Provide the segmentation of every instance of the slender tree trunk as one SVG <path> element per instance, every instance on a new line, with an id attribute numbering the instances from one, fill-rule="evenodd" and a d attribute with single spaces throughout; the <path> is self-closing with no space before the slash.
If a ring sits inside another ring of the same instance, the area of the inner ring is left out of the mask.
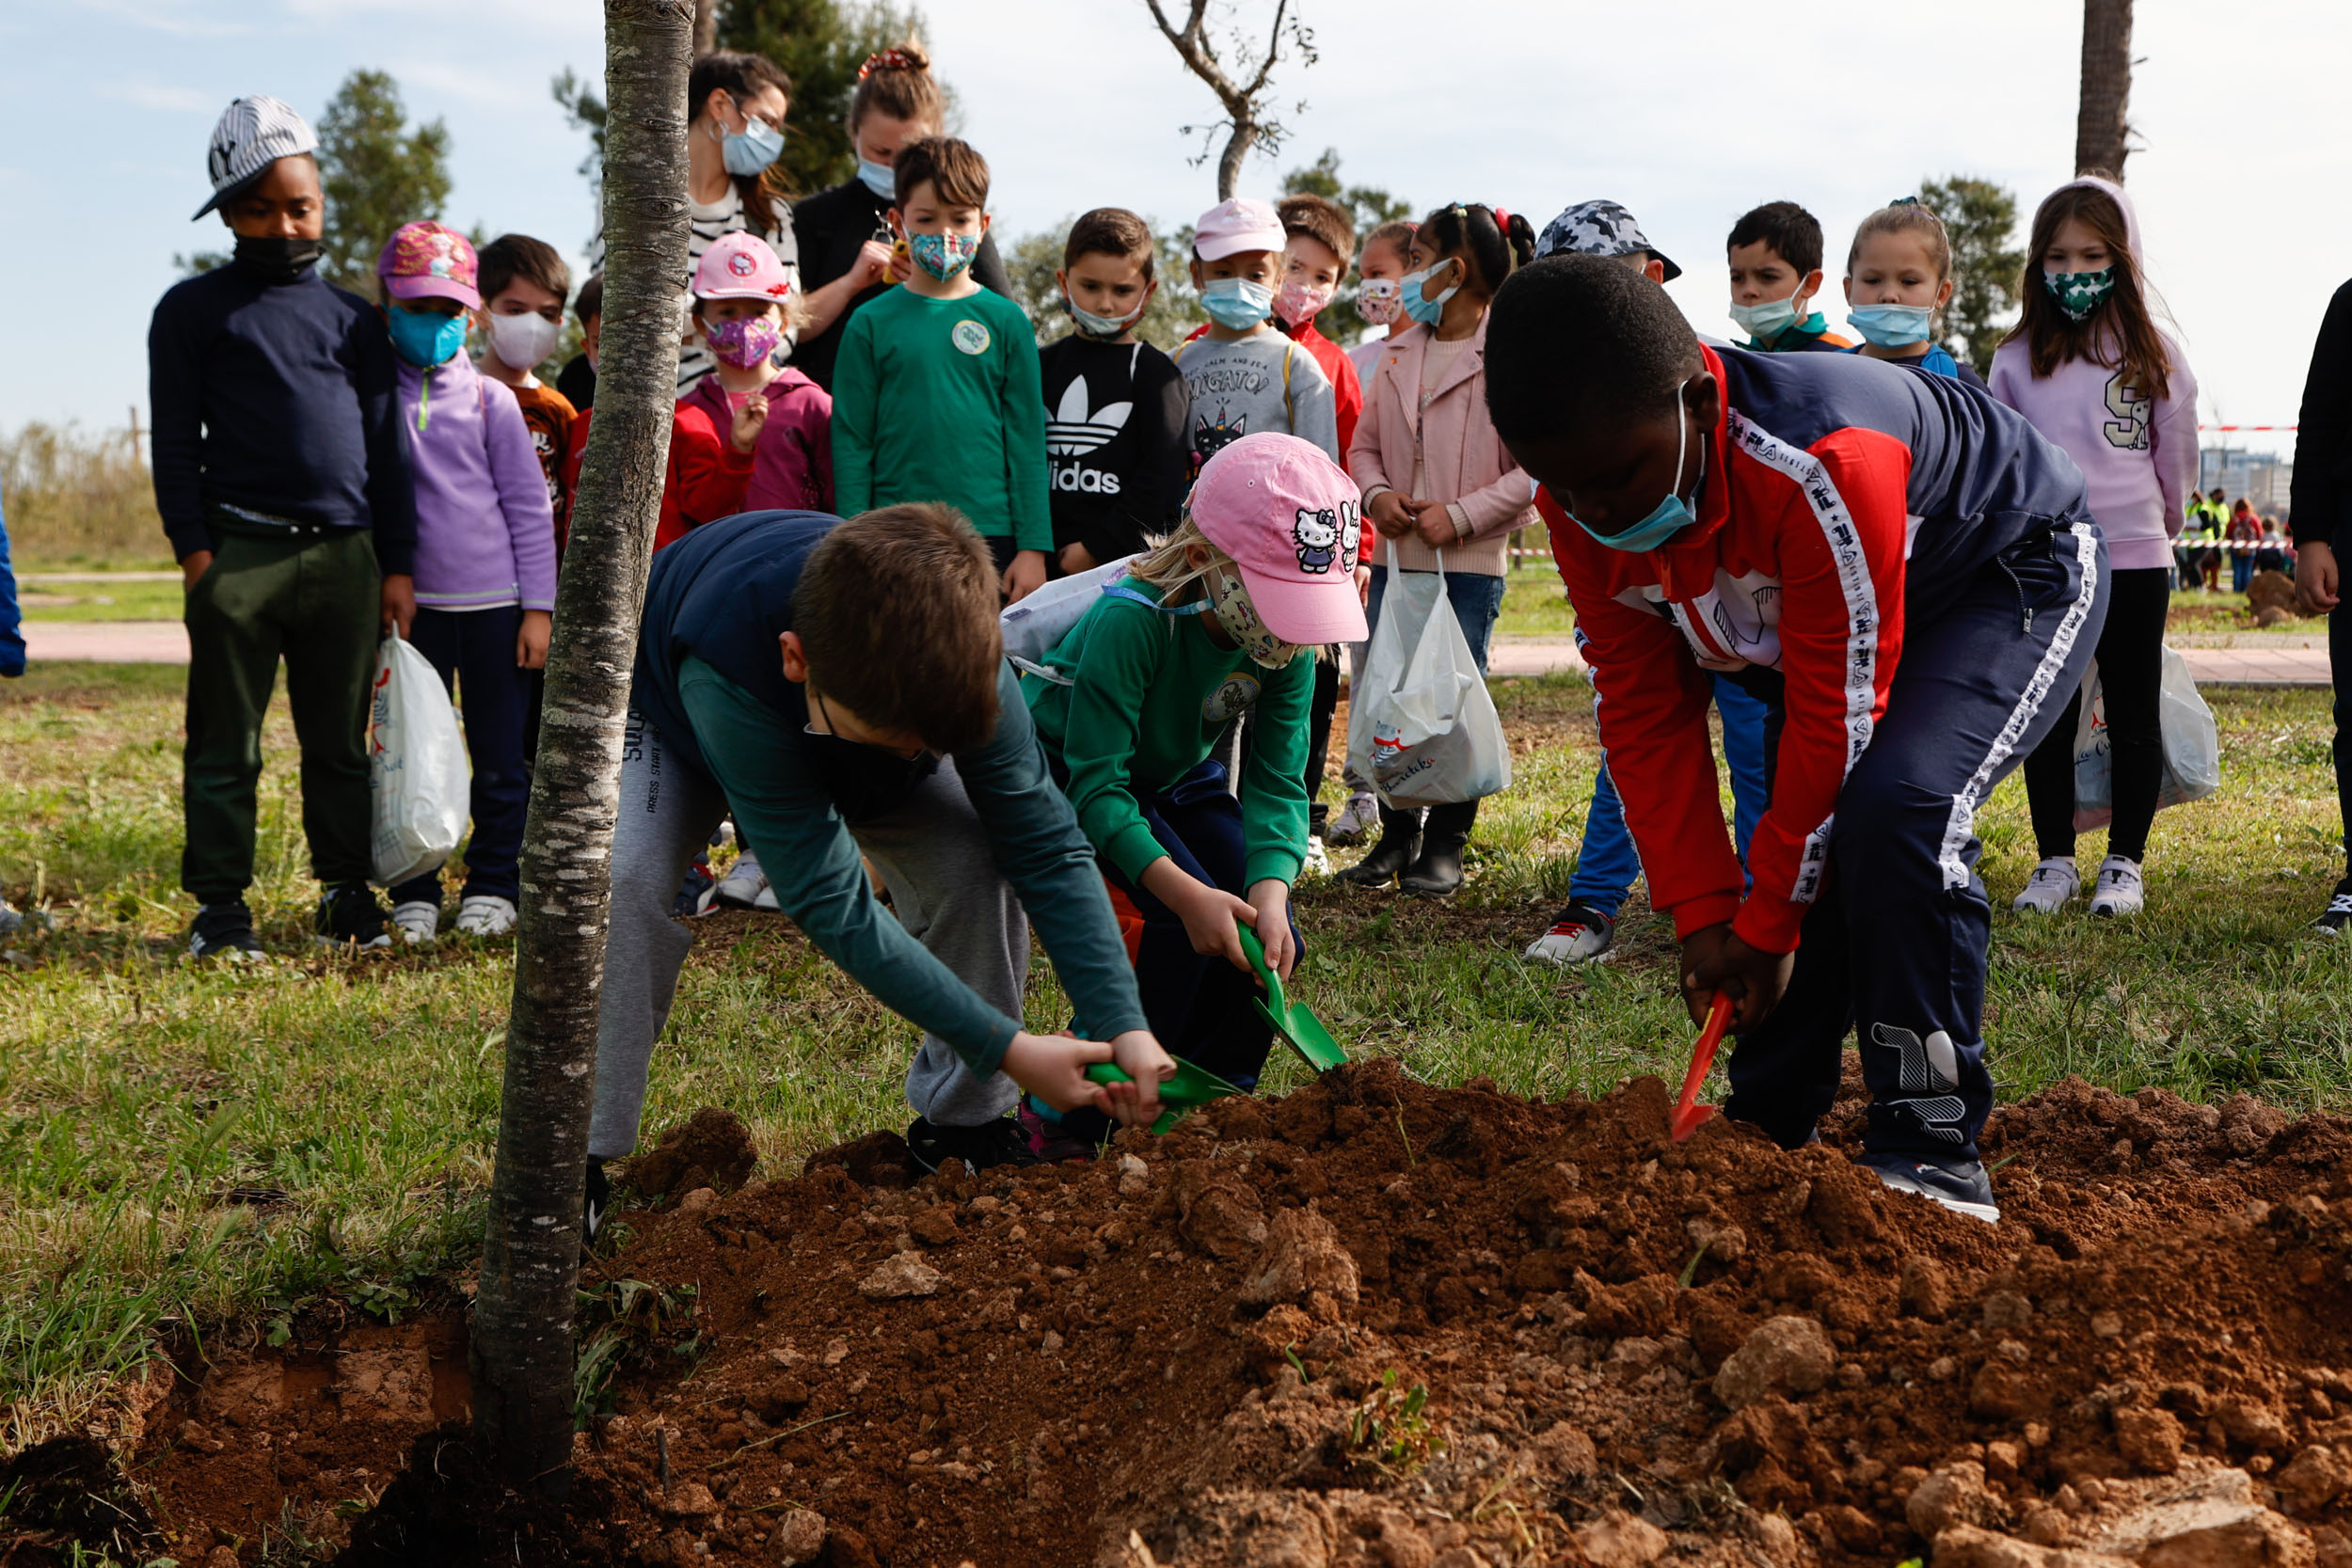
<path id="1" fill-rule="evenodd" d="M 1244 163 L 1257 137 L 1258 128 L 1254 119 L 1242 119 L 1233 123 L 1217 164 L 1217 189 L 1219 202 L 1230 199 L 1234 196 Z"/>
<path id="2" fill-rule="evenodd" d="M 573 1317 L 622 734 L 670 435 L 689 226 L 685 97 L 696 0 L 605 0 L 610 112 L 602 190 L 607 257 L 599 382 L 556 609 L 541 739 L 521 859 L 522 892 L 498 1144 L 471 1344 L 475 1439 L 510 1483 L 558 1492 L 568 1486 L 573 1426 Z"/>
<path id="3" fill-rule="evenodd" d="M 2102 168 L 2121 181 L 2127 153 L 2127 120 L 2132 65 L 2131 42 L 2133 0 L 2084 0 L 2084 12 L 2075 166 L 2077 172 Z"/>
<path id="4" fill-rule="evenodd" d="M 716 29 L 718 18 L 718 0 L 696 0 L 693 32 L 693 52 L 697 55 L 711 52 L 716 46 Z"/>

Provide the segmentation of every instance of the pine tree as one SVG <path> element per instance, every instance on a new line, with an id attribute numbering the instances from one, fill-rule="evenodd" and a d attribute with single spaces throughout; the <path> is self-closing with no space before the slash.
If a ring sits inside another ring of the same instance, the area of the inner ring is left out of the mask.
<path id="1" fill-rule="evenodd" d="M 450 135 L 439 119 L 410 129 L 395 81 L 388 72 L 361 70 L 349 74 L 318 122 L 319 161 L 326 201 L 321 273 L 327 280 L 373 298 L 375 260 L 384 243 L 405 223 L 441 217 L 452 186 L 447 166 Z"/>
<path id="2" fill-rule="evenodd" d="M 1943 314 L 1946 350 L 1987 375 L 2007 318 L 2018 307 L 2017 284 L 2026 257 L 2015 242 L 2018 212 L 2015 195 L 1995 182 L 1957 174 L 1941 181 L 1922 181 L 1920 198 L 1942 218 L 1951 244 L 1954 293 Z"/>

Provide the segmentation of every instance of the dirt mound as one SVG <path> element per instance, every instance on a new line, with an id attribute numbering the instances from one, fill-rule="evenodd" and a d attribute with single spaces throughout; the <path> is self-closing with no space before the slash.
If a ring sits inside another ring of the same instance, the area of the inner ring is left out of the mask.
<path id="1" fill-rule="evenodd" d="M 656 1198 L 678 1196 L 704 1187 L 731 1193 L 748 1180 L 756 1164 L 756 1152 L 749 1130 L 735 1114 L 723 1109 L 707 1107 L 697 1111 L 688 1120 L 662 1132 L 654 1149 L 628 1161 L 625 1179 L 643 1195 Z"/>
<path id="2" fill-rule="evenodd" d="M 0 1562 L 36 1568 L 91 1560 L 93 1554 L 105 1553 L 108 1560 L 146 1561 L 164 1546 L 164 1538 L 153 1518 L 118 1469 L 105 1445 L 87 1436 L 58 1438 L 28 1448 L 0 1468 Z"/>
<path id="3" fill-rule="evenodd" d="M 1431 1090 L 1374 1061 L 1278 1101 L 1223 1101 L 1157 1140 L 1131 1132 L 1094 1165 L 909 1181 L 903 1153 L 874 1138 L 812 1159 L 803 1177 L 632 1221 L 638 1239 L 582 1285 L 612 1307 L 589 1337 L 612 1368 L 580 1446 L 570 1560 L 652 1563 L 1353 1565 L 1644 1564 L 1667 1554 L 1751 1565 L 1891 1560 L 1934 1544 L 1938 1563 L 2091 1568 L 2091 1553 L 2157 1568 L 2352 1568 L 2352 1121 L 2065 1085 L 2000 1114 L 1990 1138 L 2006 1218 L 1995 1227 L 1887 1193 L 1837 1148 L 1856 1111 L 1831 1118 L 1832 1143 L 1788 1154 L 1718 1120 L 1685 1146 L 1667 1140 L 1665 1087 L 1639 1079 L 1600 1101 L 1520 1102 L 1482 1085 Z M 398 1451 L 418 1433 L 338 1400 L 254 1411 L 243 1446 L 283 1456 L 360 1426 Z M 166 1440 L 145 1456 L 167 1524 L 208 1528 L 220 1459 Z M 278 1502 L 307 1517 L 350 1491 L 288 1477 Z"/>

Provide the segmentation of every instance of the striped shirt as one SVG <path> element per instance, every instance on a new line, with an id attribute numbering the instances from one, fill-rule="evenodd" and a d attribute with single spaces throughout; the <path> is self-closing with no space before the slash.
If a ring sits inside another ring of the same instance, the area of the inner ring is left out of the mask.
<path id="1" fill-rule="evenodd" d="M 694 270 L 710 245 L 728 232 L 754 231 L 775 251 L 797 295 L 801 291 L 798 246 L 789 203 L 778 198 L 772 204 L 774 226 L 765 230 L 753 230 L 744 214 L 741 194 L 731 180 L 720 200 L 710 203 L 690 202 L 689 257 L 686 280 L 690 293 L 683 309 L 691 315 L 691 287 Z M 714 369 L 713 361 L 694 336 L 690 319 L 681 322 L 681 344 L 676 385 L 677 395 L 684 397 Z M 591 272 L 602 271 L 606 247 L 600 229 L 588 247 Z M 788 325 L 779 354 L 787 358 L 797 342 L 797 329 Z"/>

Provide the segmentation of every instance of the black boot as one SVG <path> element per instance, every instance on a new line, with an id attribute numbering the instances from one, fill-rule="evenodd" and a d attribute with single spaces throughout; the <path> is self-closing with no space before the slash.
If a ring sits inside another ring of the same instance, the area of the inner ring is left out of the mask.
<path id="1" fill-rule="evenodd" d="M 1381 834 L 1376 844 L 1360 863 L 1338 874 L 1341 880 L 1362 887 L 1384 888 L 1412 864 L 1420 851 L 1422 811 L 1417 808 L 1398 810 L 1383 805 L 1380 809 Z"/>
<path id="2" fill-rule="evenodd" d="M 1400 887 L 1408 895 L 1434 897 L 1452 896 L 1463 883 L 1462 851 L 1477 816 L 1477 800 L 1432 806 L 1425 823 L 1420 855 L 1400 879 Z"/>

